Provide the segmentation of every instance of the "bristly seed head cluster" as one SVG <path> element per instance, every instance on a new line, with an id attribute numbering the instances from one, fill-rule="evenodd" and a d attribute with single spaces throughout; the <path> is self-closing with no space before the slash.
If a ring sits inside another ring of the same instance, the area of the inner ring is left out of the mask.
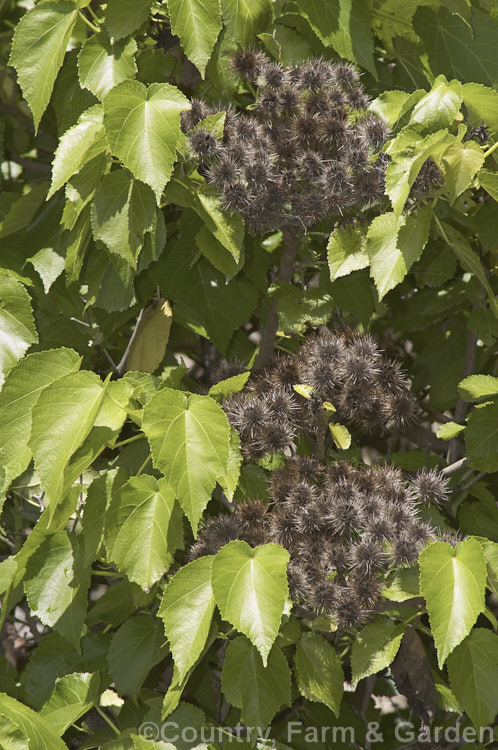
<path id="1" fill-rule="evenodd" d="M 233 513 L 220 515 L 208 521 L 190 551 L 190 559 L 214 553 L 231 540 L 241 539 L 253 546 L 270 542 L 278 543 L 289 551 L 288 577 L 290 597 L 307 610 L 332 616 L 343 630 L 353 629 L 365 622 L 380 600 L 386 574 L 396 567 L 414 563 L 423 547 L 441 535 L 421 519 L 420 512 L 427 503 L 443 507 L 449 499 L 449 481 L 437 470 L 422 470 L 409 479 L 395 466 L 356 467 L 348 462 L 327 463 L 311 457 L 292 457 L 284 467 L 270 472 L 271 503 L 255 500 L 237 504 Z M 325 400 L 336 405 L 338 421 L 370 431 L 403 431 L 416 417 L 416 404 L 399 364 L 383 355 L 372 336 L 351 330 L 339 333 L 324 328 L 307 339 L 295 356 L 279 356 L 269 368 L 252 378 L 244 391 L 224 400 L 223 405 L 230 422 L 239 431 L 244 454 L 251 460 L 289 447 L 300 430 L 314 437 L 317 430 L 324 429 L 323 406 Z M 241 364 L 236 362 L 233 370 L 225 363 L 218 371 L 218 377 L 228 377 L 241 370 Z M 294 388 L 295 384 L 311 386 L 311 398 L 302 397 Z"/>
<path id="2" fill-rule="evenodd" d="M 409 483 L 398 468 L 388 465 L 358 468 L 346 462 L 326 465 L 312 458 L 297 457 L 292 459 L 282 468 L 272 472 L 270 482 L 272 502 L 267 506 L 260 500 L 248 501 L 237 505 L 232 515 L 225 514 L 209 520 L 190 552 L 190 559 L 217 552 L 227 541 L 243 539 L 253 546 L 268 542 L 278 543 L 290 552 L 290 560 L 287 571 L 290 595 L 293 601 L 316 613 L 331 615 L 341 628 L 348 630 L 365 623 L 380 599 L 386 573 L 395 567 L 415 563 L 424 545 L 438 538 L 437 531 L 419 518 L 418 511 L 421 504 L 437 494 L 440 502 L 448 496 L 447 479 L 435 472 L 421 472 Z"/>
<path id="3" fill-rule="evenodd" d="M 384 356 L 371 336 L 354 331 L 335 333 L 325 328 L 307 339 L 295 356 L 277 356 L 269 367 L 251 379 L 245 390 L 224 400 L 223 405 L 231 424 L 239 431 L 244 455 L 249 459 L 255 459 L 289 447 L 300 430 L 313 435 L 324 402 L 331 402 L 336 409 L 337 421 L 367 433 L 401 433 L 417 420 L 417 404 L 408 386 L 405 375 L 398 363 Z M 311 398 L 307 399 L 297 393 L 294 386 L 300 384 L 310 386 Z"/>
<path id="4" fill-rule="evenodd" d="M 388 159 L 375 156 L 389 136 L 385 122 L 368 110 L 369 100 L 360 83 L 358 74 L 352 65 L 316 59 L 308 60 L 299 65 L 285 67 L 270 61 L 263 53 L 252 50 L 242 50 L 232 59 L 235 73 L 255 87 L 257 94 L 255 104 L 240 113 L 229 107 L 226 116 L 223 141 L 218 141 L 200 121 L 217 111 L 198 99 L 193 101 L 191 110 L 182 114 L 182 129 L 187 133 L 190 149 L 200 163 L 208 181 L 218 189 L 225 207 L 244 216 L 249 231 L 256 235 L 271 230 L 291 227 L 305 229 L 322 218 L 366 210 L 384 196 L 384 175 Z"/>

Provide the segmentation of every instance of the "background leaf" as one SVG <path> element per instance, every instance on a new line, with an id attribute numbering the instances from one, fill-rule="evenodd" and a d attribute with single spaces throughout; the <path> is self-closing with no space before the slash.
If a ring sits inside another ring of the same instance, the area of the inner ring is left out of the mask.
<path id="1" fill-rule="evenodd" d="M 108 655 L 109 670 L 119 692 L 136 696 L 144 680 L 152 668 L 163 659 L 167 652 L 167 647 L 159 620 L 149 615 L 142 614 L 129 618 L 113 635 Z"/>
<path id="2" fill-rule="evenodd" d="M 172 32 L 178 36 L 187 56 L 196 66 L 204 78 L 206 66 L 210 58 L 222 26 L 219 0 L 167 0 Z"/>
<path id="3" fill-rule="evenodd" d="M 460 644 L 448 658 L 448 671 L 451 685 L 456 697 L 463 708 L 469 715 L 476 729 L 484 727 L 493 722 L 498 710 L 498 696 L 495 689 L 496 683 L 495 677 L 498 670 L 498 636 L 490 631 L 478 627 Z"/>
<path id="4" fill-rule="evenodd" d="M 23 285 L 15 279 L 0 275 L 0 387 L 3 383 L 6 375 L 11 368 L 26 352 L 30 345 L 39 341 L 33 317 L 30 298 Z"/>
<path id="5" fill-rule="evenodd" d="M 314 633 L 304 633 L 297 646 L 295 661 L 296 665 L 298 686 L 303 696 L 309 700 L 323 703 L 328 706 L 338 717 L 343 694 L 343 683 L 344 677 L 342 667 L 334 649 L 322 636 Z"/>

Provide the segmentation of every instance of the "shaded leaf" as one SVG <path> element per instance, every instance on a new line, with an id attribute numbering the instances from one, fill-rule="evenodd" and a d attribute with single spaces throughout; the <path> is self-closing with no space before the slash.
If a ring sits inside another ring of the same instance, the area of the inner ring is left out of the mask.
<path id="1" fill-rule="evenodd" d="M 128 619 L 113 635 L 108 654 L 108 661 L 110 673 L 118 691 L 122 693 L 136 697 L 140 687 L 152 668 L 163 659 L 167 652 L 167 646 L 159 620 L 153 616 L 142 614 Z"/>
<path id="2" fill-rule="evenodd" d="M 343 694 L 343 684 L 344 678 L 342 666 L 334 649 L 322 636 L 314 633 L 305 633 L 298 642 L 295 659 L 297 674 L 297 682 L 301 693 L 308 700 L 323 703 L 338 717 Z"/>
<path id="3" fill-rule="evenodd" d="M 126 365 L 126 370 L 153 373 L 157 368 L 163 359 L 165 354 L 173 318 L 172 308 L 168 301 L 162 298 L 156 303 L 144 308 L 130 350 Z"/>
<path id="4" fill-rule="evenodd" d="M 398 652 L 404 633 L 404 626 L 400 624 L 396 625 L 390 619 L 378 616 L 375 621 L 365 626 L 359 633 L 353 644 L 351 657 L 352 677 L 354 682 L 381 671 L 390 665 Z"/>
<path id="5" fill-rule="evenodd" d="M 105 16 L 105 24 L 112 39 L 115 41 L 129 35 L 139 28 L 149 15 L 151 0 L 108 0 Z"/>
<path id="6" fill-rule="evenodd" d="M 34 323 L 30 298 L 24 287 L 20 282 L 13 278 L 0 275 L 0 387 L 3 383 L 6 375 L 12 367 L 26 352 L 31 344 L 38 342 L 38 335 Z"/>
<path id="7" fill-rule="evenodd" d="M 222 26 L 219 0 L 167 0 L 172 33 L 178 36 L 186 55 L 196 66 L 204 78 L 206 66 L 211 56 L 218 36 Z"/>
<path id="8" fill-rule="evenodd" d="M 498 710 L 498 696 L 496 690 L 496 675 L 498 671 L 498 636 L 487 629 L 478 628 L 472 631 L 468 637 L 460 644 L 448 658 L 448 671 L 453 692 L 464 710 L 468 713 L 476 729 L 484 727 L 493 722 Z"/>
<path id="9" fill-rule="evenodd" d="M 437 697 L 432 670 L 421 639 L 416 630 L 408 625 L 404 635 L 397 655 L 391 666 L 391 671 L 398 691 L 406 697 L 410 706 L 424 721 L 429 722 L 437 710 Z"/>

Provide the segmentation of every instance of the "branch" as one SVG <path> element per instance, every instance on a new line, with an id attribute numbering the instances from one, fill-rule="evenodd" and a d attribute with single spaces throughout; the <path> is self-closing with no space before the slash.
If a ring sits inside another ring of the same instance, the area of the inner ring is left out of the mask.
<path id="1" fill-rule="evenodd" d="M 459 471 L 466 465 L 468 460 L 467 457 L 465 457 L 447 466 L 441 470 L 442 474 L 448 477 L 451 476 Z"/>
<path id="2" fill-rule="evenodd" d="M 125 370 L 127 361 L 129 356 L 132 345 L 137 335 L 139 327 L 145 308 L 142 308 L 139 314 L 136 322 L 135 327 L 129 341 L 125 351 L 119 363 L 116 368 L 116 372 L 119 376 L 123 375 Z"/>
<path id="3" fill-rule="evenodd" d="M 255 364 L 255 370 L 263 369 L 269 362 L 273 353 L 275 339 L 278 328 L 278 318 L 276 306 L 276 301 L 273 301 L 268 318 L 262 331 L 258 353 Z M 283 229 L 283 247 L 279 270 L 278 280 L 282 282 L 287 282 L 291 281 L 294 268 L 294 264 L 300 237 L 299 233 L 294 233 L 287 229 Z"/>

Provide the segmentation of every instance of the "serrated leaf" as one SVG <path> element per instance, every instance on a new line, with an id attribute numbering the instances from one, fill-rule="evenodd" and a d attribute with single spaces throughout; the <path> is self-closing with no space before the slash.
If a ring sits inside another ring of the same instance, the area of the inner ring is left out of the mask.
<path id="1" fill-rule="evenodd" d="M 441 236 L 450 246 L 464 269 L 474 274 L 487 292 L 491 308 L 495 316 L 498 317 L 498 300 L 489 282 L 483 267 L 479 258 L 464 235 L 451 225 L 441 221 L 440 230 Z"/>
<path id="2" fill-rule="evenodd" d="M 162 618 L 177 672 L 180 680 L 184 678 L 200 656 L 207 640 L 215 605 L 211 582 L 211 573 L 213 557 L 202 557 L 182 567 L 168 583 L 165 589 L 158 614 Z"/>
<path id="3" fill-rule="evenodd" d="M 490 375 L 485 375 L 480 374 L 469 376 L 460 382 L 458 386 L 458 391 L 461 398 L 468 401 L 472 401 L 493 396 L 498 394 L 498 378 Z"/>
<path id="4" fill-rule="evenodd" d="M 105 16 L 105 25 L 112 39 L 115 41 L 131 34 L 138 29 L 147 18 L 149 14 L 151 4 L 151 0 L 108 0 Z"/>
<path id="5" fill-rule="evenodd" d="M 142 311 L 142 315 L 134 337 L 126 364 L 126 370 L 153 373 L 160 364 L 164 357 L 173 320 L 173 313 L 170 303 L 162 297 L 156 304 L 150 305 Z"/>
<path id="6" fill-rule="evenodd" d="M 436 433 L 437 437 L 445 440 L 449 440 L 455 438 L 465 430 L 465 426 L 452 421 L 444 424 L 439 427 Z"/>
<path id="7" fill-rule="evenodd" d="M 387 165 L 385 181 L 385 192 L 389 196 L 394 211 L 397 216 L 401 214 L 413 184 L 424 162 L 447 142 L 452 142 L 455 138 L 449 135 L 446 129 L 433 133 L 428 134 L 425 138 L 421 138 L 419 134 L 411 129 L 407 129 L 402 131 L 389 145 L 386 150 L 392 157 L 392 161 Z"/>
<path id="8" fill-rule="evenodd" d="M 38 336 L 34 322 L 31 305 L 31 300 L 23 285 L 13 278 L 0 275 L 0 388 L 3 383 L 6 375 L 12 367 L 26 352 L 30 345 L 38 342 Z"/>
<path id="9" fill-rule="evenodd" d="M 210 58 L 222 27 L 220 5 L 218 0 L 167 0 L 168 9 L 171 22 L 172 33 L 178 36 L 182 46 L 187 56 L 199 71 L 202 77 L 204 77 L 206 66 Z"/>
<path id="10" fill-rule="evenodd" d="M 231 704 L 241 709 L 241 721 L 248 727 L 265 727 L 269 725 L 281 705 L 290 705 L 290 671 L 285 657 L 278 646 L 274 645 L 269 654 L 267 667 L 264 666 L 258 650 L 243 636 L 239 636 L 229 643 L 225 656 L 221 677 L 223 693 Z"/>
<path id="11" fill-rule="evenodd" d="M 32 428 L 30 444 L 40 479 L 50 501 L 50 514 L 52 515 L 58 502 L 62 499 L 64 484 L 64 472 L 71 457 L 82 444 L 92 428 L 104 395 L 104 386 L 96 374 L 83 371 L 60 377 L 45 388 L 40 395 L 32 410 Z"/>
<path id="12" fill-rule="evenodd" d="M 392 620 L 378 616 L 375 621 L 365 626 L 358 634 L 353 644 L 351 657 L 352 675 L 353 682 L 358 682 L 365 677 L 378 673 L 390 665 L 398 652 L 404 633 L 404 626 L 400 624 L 396 625 Z"/>
<path id="13" fill-rule="evenodd" d="M 490 404 L 477 409 L 471 413 L 468 419 L 468 425 L 465 433 L 465 437 L 468 454 L 473 457 L 488 457 L 498 452 L 498 400 Z"/>
<path id="14" fill-rule="evenodd" d="M 219 396 L 226 397 L 234 393 L 241 391 L 244 387 L 251 374 L 250 370 L 230 377 L 213 384 L 209 390 L 209 395 L 213 397 Z"/>
<path id="15" fill-rule="evenodd" d="M 19 734 L 27 740 L 26 748 L 29 747 L 29 750 L 67 750 L 67 746 L 60 738 L 47 721 L 29 707 L 4 693 L 0 693 L 0 715 L 5 718 L 10 722 L 19 730 Z"/>
<path id="16" fill-rule="evenodd" d="M 479 181 L 481 186 L 498 202 L 498 175 L 494 172 L 485 169 L 481 169 L 478 175 Z"/>
<path id="17" fill-rule="evenodd" d="M 24 588 L 32 614 L 38 617 L 44 624 L 53 628 L 72 643 L 78 651 L 87 605 L 87 592 L 90 582 L 90 568 L 85 568 L 82 550 L 74 536 L 65 531 L 58 531 L 46 537 L 30 557 L 26 569 L 24 580 Z"/>
<path id="18" fill-rule="evenodd" d="M 343 425 L 336 423 L 331 422 L 329 425 L 329 429 L 331 433 L 333 439 L 336 446 L 339 450 L 347 450 L 351 446 L 351 442 L 352 438 L 350 433 L 348 429 Z"/>
<path id="19" fill-rule="evenodd" d="M 451 686 L 456 698 L 469 716 L 477 730 L 493 722 L 498 710 L 498 695 L 496 691 L 496 675 L 498 671 L 498 636 L 487 629 L 477 628 L 455 650 L 448 658 L 448 670 Z"/>
<path id="20" fill-rule="evenodd" d="M 150 444 L 155 467 L 162 471 L 175 493 L 195 532 L 202 513 L 208 502 L 217 479 L 225 474 L 228 462 L 230 429 L 224 412 L 216 402 L 207 396 L 189 395 L 168 388 L 164 388 L 145 404 L 142 428 Z"/>
<path id="21" fill-rule="evenodd" d="M 420 571 L 420 590 L 426 601 L 433 636 L 438 656 L 438 664 L 441 669 L 449 654 L 468 635 L 479 615 L 485 608 L 484 595 L 486 580 L 486 566 L 483 551 L 478 541 L 469 537 L 454 547 L 445 542 L 435 542 L 426 547 L 422 552 L 419 559 Z"/>
<path id="22" fill-rule="evenodd" d="M 228 38 L 242 46 L 246 46 L 255 42 L 258 32 L 264 30 L 271 19 L 273 14 L 272 4 L 270 0 L 239 0 L 235 3 L 231 0 L 221 0 L 221 6 L 224 24 L 227 30 Z"/>
<path id="23" fill-rule="evenodd" d="M 118 691 L 136 697 L 143 682 L 152 668 L 163 659 L 167 652 L 167 646 L 159 620 L 152 616 L 143 614 L 128 619 L 113 635 L 108 654 L 108 661 L 110 673 Z"/>
<path id="24" fill-rule="evenodd" d="M 340 661 L 333 647 L 320 635 L 313 633 L 304 633 L 297 646 L 295 660 L 298 686 L 301 693 L 307 700 L 323 703 L 338 717 L 342 698 L 344 675 Z"/>
<path id="25" fill-rule="evenodd" d="M 76 125 L 69 129 L 60 139 L 54 158 L 52 166 L 52 181 L 47 200 L 77 172 L 95 157 L 107 149 L 107 145 L 103 125 L 103 109 L 101 105 L 96 105 L 83 112 L 80 116 Z"/>
<path id="26" fill-rule="evenodd" d="M 405 92 L 397 90 L 383 91 L 369 106 L 370 110 L 386 121 L 391 127 L 395 125 L 402 115 L 415 105 L 418 100 L 426 93 L 422 90 L 418 90 L 409 94 Z"/>
<path id="27" fill-rule="evenodd" d="M 186 97 L 175 87 L 169 84 L 154 83 L 148 87 L 137 81 L 124 81 L 109 92 L 104 99 L 104 123 L 111 150 L 136 177 L 149 185 L 154 191 L 158 205 L 163 190 L 171 174 L 176 155 L 176 146 L 180 137 L 180 114 L 191 106 Z"/>
<path id="28" fill-rule="evenodd" d="M 472 5 L 470 24 L 457 12 L 451 12 L 448 8 L 440 7 L 437 12 L 427 7 L 418 7 L 413 20 L 414 30 L 422 39 L 431 69 L 445 74 L 448 78 L 456 77 L 463 81 L 471 81 L 494 86 L 498 77 L 498 63 L 495 52 L 498 41 L 498 23 L 476 6 Z"/>
<path id="29" fill-rule="evenodd" d="M 91 708 L 98 697 L 100 684 L 100 676 L 98 672 L 94 673 L 83 672 L 69 674 L 57 679 L 51 695 L 38 714 L 47 721 L 57 734 L 62 735 L 65 731 Z"/>
<path id="30" fill-rule="evenodd" d="M 487 568 L 487 582 L 489 587 L 494 594 L 498 596 L 498 543 L 490 541 L 486 539 L 482 544 Z"/>
<path id="31" fill-rule="evenodd" d="M 17 193 L 12 195 L 13 200 L 0 222 L 0 240 L 28 226 L 45 198 L 47 190 L 47 181 L 40 184 L 30 185 L 31 189 L 27 192 L 21 195 Z M 9 200 L 11 194 L 4 190 L 3 197 L 9 196 Z"/>
<path id="32" fill-rule="evenodd" d="M 409 599 L 420 596 L 419 583 L 419 573 L 418 566 L 412 567 L 400 568 L 395 571 L 393 576 L 389 578 L 386 585 L 382 588 L 382 596 L 389 600 L 397 602 L 403 602 Z"/>
<path id="33" fill-rule="evenodd" d="M 453 203 L 461 193 L 471 185 L 474 177 L 485 161 L 483 152 L 476 142 L 472 141 L 464 143 L 458 142 L 450 145 L 443 155 L 443 163 L 445 167 L 445 188 L 449 194 L 451 203 Z"/>
<path id="34" fill-rule="evenodd" d="M 268 294 L 275 299 L 280 329 L 286 333 L 299 333 L 305 330 L 307 324 L 316 325 L 323 325 L 327 323 L 332 315 L 334 304 L 332 297 L 322 289 L 318 288 L 301 289 L 289 282 L 275 282 L 268 288 Z"/>
<path id="35" fill-rule="evenodd" d="M 365 235 L 361 232 L 353 228 L 343 228 L 337 227 L 332 233 L 329 238 L 327 249 L 327 255 L 331 281 L 343 276 L 347 275 L 354 271 L 362 269 L 368 266 L 369 262 L 369 258 L 365 249 Z"/>
<path id="36" fill-rule="evenodd" d="M 478 126 L 485 122 L 492 132 L 498 132 L 498 92 L 494 89 L 488 87 L 477 83 L 465 83 L 463 86 L 463 101 L 467 110 L 471 124 Z"/>
<path id="37" fill-rule="evenodd" d="M 380 299 L 404 279 L 414 262 L 418 260 L 427 242 L 432 215 L 432 207 L 425 207 L 419 210 L 418 215 L 409 217 L 397 216 L 393 213 L 382 214 L 373 220 L 367 233 L 366 251 L 370 259 L 370 273 L 375 283 Z"/>
<path id="38" fill-rule="evenodd" d="M 80 363 L 80 356 L 71 349 L 62 348 L 30 354 L 19 362 L 9 373 L 0 394 L 0 451 L 3 466 L 9 470 L 7 474 L 13 478 L 21 473 L 29 463 L 31 452 L 28 447 L 32 421 L 32 409 L 42 391 L 55 380 L 77 370 Z"/>
<path id="39" fill-rule="evenodd" d="M 16 70 L 23 94 L 32 112 L 36 131 L 43 114 L 50 100 L 54 84 L 63 62 L 69 40 L 78 15 L 78 4 L 69 0 L 50 0 L 32 8 L 21 19 L 16 28 L 9 62 Z"/>
<path id="40" fill-rule="evenodd" d="M 288 552 L 276 544 L 267 544 L 252 548 L 245 541 L 233 541 L 223 547 L 214 558 L 212 572 L 212 585 L 216 603 L 223 619 L 228 621 L 240 632 L 247 636 L 260 653 L 266 668 L 269 653 L 276 638 L 288 593 L 286 566 L 289 559 Z"/>
<path id="41" fill-rule="evenodd" d="M 145 232 L 152 227 L 155 216 L 155 200 L 152 190 L 140 180 L 135 180 L 125 169 L 118 169 L 104 176 L 96 191 L 92 202 L 91 215 L 92 230 L 94 239 L 102 241 L 113 254 L 123 259 L 132 267 L 136 267 L 138 255 L 143 245 Z"/>
<path id="42" fill-rule="evenodd" d="M 444 75 L 439 75 L 435 80 L 430 91 L 418 101 L 413 110 L 410 120 L 410 124 L 416 124 L 428 130 L 435 130 L 450 127 L 459 111 L 463 97 L 463 88 L 461 83 L 456 80 L 448 81 Z"/>
<path id="43" fill-rule="evenodd" d="M 81 48 L 78 59 L 79 80 L 82 87 L 91 91 L 101 101 L 109 91 L 123 81 L 134 78 L 137 71 L 137 67 L 134 56 L 137 50 L 137 42 L 132 38 L 119 40 L 113 43 L 108 39 L 104 33 L 92 36 L 85 41 Z"/>
<path id="44" fill-rule="evenodd" d="M 339 55 L 353 62 L 368 70 L 372 75 L 376 76 L 373 55 L 373 43 L 369 10 L 367 4 L 362 0 L 330 0 L 325 4 L 319 0 L 298 0 L 298 5 L 302 14 L 307 18 L 312 28 L 325 46 L 333 46 Z"/>
<path id="45" fill-rule="evenodd" d="M 129 580 L 136 583 L 146 591 L 163 576 L 172 562 L 174 553 L 182 541 L 181 515 L 174 512 L 175 502 L 175 492 L 165 479 L 158 480 L 149 475 L 141 475 L 130 478 L 113 497 L 105 515 L 104 539 L 109 561 L 113 561 Z"/>

